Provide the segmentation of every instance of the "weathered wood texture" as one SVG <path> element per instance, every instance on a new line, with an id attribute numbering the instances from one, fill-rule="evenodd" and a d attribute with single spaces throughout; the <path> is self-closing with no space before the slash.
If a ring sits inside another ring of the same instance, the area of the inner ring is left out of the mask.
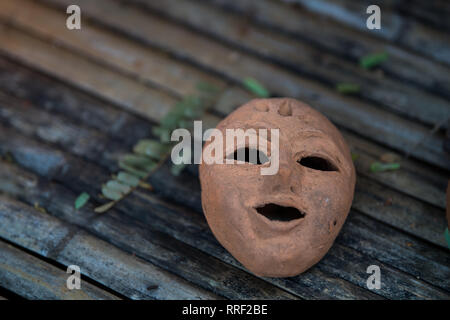
<path id="1" fill-rule="evenodd" d="M 318 14 L 329 17 L 335 20 L 358 30 L 403 46 L 413 51 L 420 53 L 437 61 L 450 64 L 450 48 L 448 45 L 448 38 L 445 33 L 439 30 L 435 30 L 427 25 L 411 19 L 406 19 L 393 10 L 392 1 L 386 1 L 382 2 L 383 23 L 383 27 L 375 32 L 371 32 L 364 23 L 360 23 L 361 17 L 365 12 L 365 9 L 372 3 L 369 1 L 333 0 L 320 0 L 312 2 L 305 0 L 295 0 L 291 1 L 300 4 L 306 9 Z M 410 7 L 411 3 L 397 1 L 397 7 Z M 445 11 L 449 12 L 449 6 L 441 3 L 440 7 L 436 6 L 437 10 L 443 9 Z"/>
<path id="2" fill-rule="evenodd" d="M 80 290 L 69 290 L 66 283 L 68 276 L 66 272 L 40 260 L 10 245 L 0 241 L 0 285 L 5 287 L 29 299 L 54 299 L 77 300 L 117 299 L 117 297 L 109 293 L 97 288 L 84 281 Z"/>
<path id="3" fill-rule="evenodd" d="M 449 45 L 436 26 L 427 26 L 422 22 L 432 18 L 433 6 L 427 6 L 429 15 L 398 10 L 401 0 L 384 0 L 389 9 L 386 28 L 381 34 L 369 35 L 355 24 L 356 13 L 363 4 L 348 5 L 346 0 L 335 2 L 322 0 L 313 5 L 306 1 L 295 0 L 297 7 L 274 0 L 173 0 L 161 1 L 135 0 L 124 3 L 117 1 L 1 0 L 0 8 L 0 155 L 6 158 L 0 164 L 0 238 L 15 245 L 1 244 L 9 249 L 8 260 L 19 269 L 30 260 L 38 262 L 32 267 L 23 267 L 23 274 L 11 273 L 7 267 L 0 268 L 0 286 L 27 298 L 62 298 L 67 293 L 53 286 L 66 274 L 60 267 L 77 263 L 96 298 L 118 297 L 136 299 L 309 299 L 450 299 L 450 257 L 443 235 L 445 224 L 445 192 L 449 170 L 449 157 L 442 151 L 443 129 L 429 136 L 430 129 L 450 116 L 450 82 L 446 56 Z M 256 77 L 275 95 L 292 96 L 305 100 L 324 113 L 340 128 L 355 154 L 358 179 L 352 211 L 333 247 L 322 261 L 302 275 L 284 279 L 259 278 L 250 274 L 220 246 L 211 233 L 202 214 L 197 168 L 192 166 L 178 177 L 172 177 L 166 164 L 150 178 L 154 192 L 139 189 L 103 215 L 94 214 L 93 208 L 104 200 L 98 196 L 101 185 L 116 171 L 119 156 L 129 151 L 137 140 L 152 135 L 151 130 L 182 96 L 191 93 L 199 81 L 211 83 L 223 90 L 217 102 L 205 117 L 205 126 L 212 126 L 239 105 L 254 97 L 242 88 L 242 79 L 248 76 Z M 388 52 L 390 57 L 377 72 L 361 70 L 356 62 L 362 55 L 381 50 Z M 372 173 L 369 166 L 387 152 L 400 156 L 402 167 L 399 171 Z M 65 5 L 79 3 L 84 14 L 82 31 L 68 31 L 65 27 Z M 366 268 L 372 264 L 380 266 L 383 278 L 381 290 L 368 290 Z M 345 96 L 335 91 L 334 86 L 342 81 L 360 83 L 361 91 L 357 96 Z M 73 206 L 74 199 L 83 190 L 91 195 L 91 201 L 78 212 Z M 426 42 L 439 45 L 439 50 L 417 46 L 418 36 L 427 35 Z M 40 283 L 29 282 L 49 268 L 54 271 Z M 405 16 L 413 21 L 414 30 L 404 30 Z M 340 15 L 330 13 L 330 7 L 339 9 Z M 115 296 L 95 286 L 107 287 Z"/>

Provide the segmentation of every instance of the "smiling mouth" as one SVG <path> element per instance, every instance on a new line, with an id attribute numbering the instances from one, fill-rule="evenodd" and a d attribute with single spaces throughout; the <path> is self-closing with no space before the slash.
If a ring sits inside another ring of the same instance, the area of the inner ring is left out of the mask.
<path id="1" fill-rule="evenodd" d="M 306 213 L 303 212 L 294 207 L 289 207 L 278 205 L 273 203 L 269 203 L 262 206 L 256 207 L 256 212 L 264 216 L 268 219 L 272 221 L 277 221 L 286 222 L 301 219 L 305 217 Z"/>

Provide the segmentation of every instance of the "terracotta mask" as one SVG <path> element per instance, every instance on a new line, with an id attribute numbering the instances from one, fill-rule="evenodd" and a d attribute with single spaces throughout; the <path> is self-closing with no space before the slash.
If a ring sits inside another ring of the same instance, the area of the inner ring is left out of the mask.
<path id="1" fill-rule="evenodd" d="M 210 164 L 202 163 L 200 167 L 200 177 L 202 192 L 202 205 L 209 225 L 218 241 L 240 262 L 257 276 L 284 277 L 297 275 L 311 267 L 323 257 L 332 245 L 348 214 L 353 198 L 356 175 L 348 146 L 335 126 L 321 114 L 305 104 L 296 100 L 295 99 L 256 99 L 240 107 L 218 124 L 217 128 L 226 136 L 226 129 L 247 129 L 252 128 L 257 131 L 262 128 L 279 129 L 279 169 L 275 175 L 261 175 L 261 167 L 269 166 L 271 154 L 262 155 L 253 163 L 246 160 L 238 164 Z M 234 158 L 237 150 L 229 150 L 224 146 L 224 158 Z M 267 139 L 269 153 L 271 141 L 270 130 Z M 206 142 L 203 151 L 210 142 Z M 241 146 L 247 149 L 252 146 Z"/>

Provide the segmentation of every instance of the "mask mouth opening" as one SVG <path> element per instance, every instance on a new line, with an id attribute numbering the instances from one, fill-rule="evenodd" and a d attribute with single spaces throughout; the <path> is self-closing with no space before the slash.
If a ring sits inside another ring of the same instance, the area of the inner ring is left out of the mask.
<path id="1" fill-rule="evenodd" d="M 290 221 L 304 218 L 306 214 L 294 207 L 289 207 L 278 205 L 273 203 L 269 203 L 259 207 L 255 208 L 258 213 L 264 216 L 268 219 L 272 221 L 279 221 L 286 222 Z"/>

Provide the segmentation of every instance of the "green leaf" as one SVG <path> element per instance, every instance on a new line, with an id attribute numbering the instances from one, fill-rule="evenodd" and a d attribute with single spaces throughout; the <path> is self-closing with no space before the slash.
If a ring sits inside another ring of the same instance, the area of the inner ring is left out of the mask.
<path id="1" fill-rule="evenodd" d="M 184 97 L 176 106 L 182 110 L 191 109 L 201 109 L 202 105 L 202 101 L 200 97 L 198 96 L 192 95 L 191 95 Z M 184 114 L 185 114 L 185 112 L 181 113 Z"/>
<path id="2" fill-rule="evenodd" d="M 90 197 L 86 192 L 83 192 L 76 198 L 75 203 L 75 209 L 77 210 L 83 207 L 88 201 Z"/>
<path id="3" fill-rule="evenodd" d="M 173 129 L 171 129 L 163 127 L 154 127 L 152 130 L 153 134 L 154 134 L 159 137 L 161 142 L 164 143 L 169 143 L 171 142 L 170 137 L 171 137 L 171 133 Z"/>
<path id="4" fill-rule="evenodd" d="M 144 139 L 140 141 L 134 146 L 133 150 L 135 153 L 145 155 L 154 159 L 159 160 L 165 156 L 170 149 L 169 147 L 155 140 Z"/>
<path id="5" fill-rule="evenodd" d="M 445 234 L 445 238 L 447 242 L 448 247 L 450 250 L 450 233 L 448 229 L 448 227 L 447 227 L 444 234 Z"/>
<path id="6" fill-rule="evenodd" d="M 247 89 L 248 90 L 257 96 L 262 98 L 266 98 L 270 97 L 270 94 L 268 90 L 259 82 L 255 79 L 250 77 L 244 79 L 243 84 Z"/>
<path id="7" fill-rule="evenodd" d="M 179 123 L 179 128 L 184 128 L 189 130 L 193 128 L 193 123 L 194 125 L 193 121 L 189 120 L 180 120 Z"/>
<path id="8" fill-rule="evenodd" d="M 105 185 L 103 185 L 102 188 L 102 193 L 107 199 L 116 201 L 122 198 L 122 194 L 120 191 L 110 188 Z"/>
<path id="9" fill-rule="evenodd" d="M 173 111 L 167 114 L 160 122 L 160 127 L 165 129 L 171 131 L 176 128 L 177 122 L 182 118 L 183 110 L 179 110 L 178 113 L 180 114 L 178 114 Z"/>
<path id="10" fill-rule="evenodd" d="M 183 116 L 185 117 L 192 120 L 195 119 L 199 119 L 201 115 L 201 110 L 194 108 L 187 107 L 184 109 Z M 186 121 L 183 119 L 179 119 L 178 123 L 179 125 L 180 121 Z"/>
<path id="11" fill-rule="evenodd" d="M 95 208 L 94 211 L 97 213 L 103 213 L 107 211 L 108 210 L 113 207 L 116 202 L 115 201 L 111 201 L 111 202 L 106 203 L 100 206 Z"/>
<path id="12" fill-rule="evenodd" d="M 124 170 L 133 175 L 134 175 L 139 178 L 143 178 L 146 177 L 148 173 L 144 171 L 137 169 L 132 166 L 128 165 L 122 161 L 119 161 L 119 167 Z"/>
<path id="13" fill-rule="evenodd" d="M 140 180 L 135 176 L 126 172 L 122 171 L 120 171 L 117 176 L 117 180 L 131 187 L 135 187 L 138 186 Z"/>
<path id="14" fill-rule="evenodd" d="M 388 57 L 387 53 L 383 52 L 385 53 L 380 53 L 370 54 L 365 56 L 360 59 L 360 66 L 364 68 L 365 69 L 370 69 L 376 66 L 385 61 Z"/>
<path id="15" fill-rule="evenodd" d="M 373 163 L 372 163 L 370 168 L 371 172 L 381 172 L 400 169 L 400 164 L 398 163 L 385 163 L 375 162 Z"/>
<path id="16" fill-rule="evenodd" d="M 188 164 L 183 164 L 176 165 L 172 165 L 171 170 L 170 170 L 173 175 L 178 176 L 187 165 Z"/>
<path id="17" fill-rule="evenodd" d="M 128 193 L 131 189 L 129 185 L 123 184 L 116 180 L 111 180 L 106 183 L 106 187 L 109 189 L 117 191 L 122 194 L 122 195 Z"/>
<path id="18" fill-rule="evenodd" d="M 336 86 L 336 90 L 341 93 L 346 94 L 354 94 L 360 92 L 360 86 L 356 84 L 350 83 L 338 83 Z"/>
<path id="19" fill-rule="evenodd" d="M 122 157 L 122 162 L 129 166 L 133 167 L 139 170 L 146 171 L 150 171 L 154 168 L 156 164 L 153 160 L 146 156 L 141 154 L 128 154 Z"/>

